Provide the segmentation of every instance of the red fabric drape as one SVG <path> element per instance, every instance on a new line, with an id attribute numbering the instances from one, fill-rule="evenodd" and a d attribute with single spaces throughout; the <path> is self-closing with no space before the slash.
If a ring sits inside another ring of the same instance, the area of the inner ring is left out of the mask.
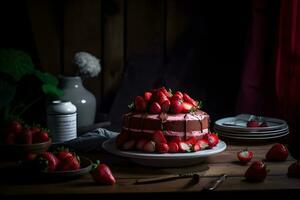
<path id="1" fill-rule="evenodd" d="M 237 113 L 249 113 L 257 115 L 261 115 L 277 117 L 281 117 L 287 121 L 290 129 L 289 140 L 289 144 L 295 155 L 300 158 L 300 0 L 280 0 L 280 5 L 277 11 L 279 18 L 275 25 L 273 30 L 268 27 L 276 18 L 272 19 L 267 12 L 272 5 L 274 5 L 274 1 L 268 0 L 252 0 L 252 22 L 249 34 L 248 48 L 246 53 L 244 70 L 242 75 L 240 92 L 237 107 Z M 274 37 L 274 40 L 266 42 L 270 37 Z M 270 43 L 274 43 L 273 47 Z"/>
<path id="2" fill-rule="evenodd" d="M 280 14 L 278 38 L 277 54 L 276 67 L 276 93 L 278 98 L 279 106 L 281 112 L 284 118 L 287 120 L 290 127 L 290 138 L 289 142 L 292 147 L 296 149 L 300 152 L 300 82 L 300 4 L 299 0 L 281 0 Z"/>
<path id="3" fill-rule="evenodd" d="M 266 0 L 253 0 L 251 3 L 251 23 L 249 28 L 248 39 L 246 43 L 247 48 L 244 67 L 241 79 L 241 84 L 240 93 L 238 99 L 236 113 L 248 113 L 256 115 L 277 117 L 278 115 L 275 87 L 275 74 L 276 68 L 274 59 L 275 49 L 275 42 L 276 40 L 275 35 L 277 26 L 275 14 L 271 15 L 272 11 L 274 8 L 274 1 Z"/>

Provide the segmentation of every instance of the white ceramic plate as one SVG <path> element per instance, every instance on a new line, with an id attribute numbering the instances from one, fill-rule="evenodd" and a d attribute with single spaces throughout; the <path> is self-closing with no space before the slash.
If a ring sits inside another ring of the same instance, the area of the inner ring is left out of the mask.
<path id="1" fill-rule="evenodd" d="M 218 145 L 211 149 L 196 152 L 186 153 L 167 153 L 163 154 L 153 153 L 148 153 L 136 151 L 121 151 L 116 147 L 115 143 L 115 139 L 111 139 L 106 141 L 101 146 L 108 152 L 119 156 L 126 157 L 130 159 L 134 162 L 141 165 L 156 167 L 180 167 L 193 165 L 198 164 L 204 161 L 208 157 L 219 153 L 225 150 L 226 146 L 225 142 L 221 141 L 218 144 Z"/>
<path id="2" fill-rule="evenodd" d="M 214 130 L 218 133 L 222 133 L 224 135 L 234 136 L 245 137 L 262 137 L 271 136 L 282 135 L 288 132 L 289 131 L 288 128 L 281 130 L 277 131 L 255 132 L 237 132 L 225 131 L 215 127 Z"/>
<path id="3" fill-rule="evenodd" d="M 253 141 L 254 140 L 267 140 L 280 138 L 285 136 L 289 134 L 289 132 L 286 132 L 286 133 L 279 135 L 273 136 L 257 137 L 243 137 L 235 136 L 231 136 L 224 134 L 220 133 L 220 135 L 224 138 L 234 139 L 241 140 Z"/>
<path id="4" fill-rule="evenodd" d="M 283 120 L 272 118 L 264 117 L 264 119 L 268 124 L 270 126 L 266 127 L 248 128 L 247 125 L 247 121 L 244 120 L 236 117 L 229 117 L 221 119 L 220 119 L 215 122 L 215 127 L 219 128 L 219 129 L 231 131 L 248 132 L 261 132 L 270 131 L 279 130 L 283 129 L 287 127 L 287 123 Z"/>

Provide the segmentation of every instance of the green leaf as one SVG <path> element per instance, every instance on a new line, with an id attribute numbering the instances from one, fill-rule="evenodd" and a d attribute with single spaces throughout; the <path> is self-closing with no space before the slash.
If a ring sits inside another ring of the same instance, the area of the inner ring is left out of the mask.
<path id="1" fill-rule="evenodd" d="M 0 102 L 0 108 L 2 108 L 9 105 L 9 104 L 13 99 L 15 95 L 16 91 L 16 86 L 4 80 L 0 79 L 0 97 L 1 95 Z"/>
<path id="2" fill-rule="evenodd" d="M 64 95 L 64 92 L 60 89 L 55 86 L 54 86 L 50 84 L 44 84 L 42 87 L 43 92 L 47 95 L 51 96 L 52 97 L 60 97 Z"/>
<path id="3" fill-rule="evenodd" d="M 199 108 L 202 109 L 204 105 L 202 101 L 198 101 Z"/>
<path id="4" fill-rule="evenodd" d="M 24 75 L 31 74 L 34 72 L 34 66 L 31 57 L 27 54 L 21 51 L 10 49 L 0 49 L 0 72 L 7 74 L 13 78 L 16 81 L 20 80 Z"/>
<path id="5" fill-rule="evenodd" d="M 53 75 L 47 72 L 42 72 L 38 70 L 37 71 L 36 69 L 35 74 L 44 84 L 54 85 L 52 86 L 57 86 L 59 82 L 57 78 Z"/>
<path id="6" fill-rule="evenodd" d="M 128 107 L 130 110 L 134 110 L 134 103 L 132 101 L 132 103 L 128 105 Z"/>

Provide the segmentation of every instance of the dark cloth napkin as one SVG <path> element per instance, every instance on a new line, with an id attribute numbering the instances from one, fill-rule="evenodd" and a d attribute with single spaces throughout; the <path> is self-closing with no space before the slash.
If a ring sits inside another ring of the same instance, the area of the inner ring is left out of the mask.
<path id="1" fill-rule="evenodd" d="M 107 140 L 115 137 L 119 134 L 116 132 L 110 131 L 106 129 L 102 128 L 99 128 L 92 131 L 83 134 L 76 138 L 72 140 L 68 141 L 62 143 L 54 144 L 54 146 L 64 146 L 76 151 L 77 152 L 82 152 L 84 153 L 96 151 L 103 151 L 102 147 L 102 143 Z"/>

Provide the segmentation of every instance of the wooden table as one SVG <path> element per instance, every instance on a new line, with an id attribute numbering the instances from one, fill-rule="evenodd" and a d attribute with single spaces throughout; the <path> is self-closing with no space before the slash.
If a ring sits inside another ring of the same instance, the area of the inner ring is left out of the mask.
<path id="1" fill-rule="evenodd" d="M 241 165 L 237 160 L 236 153 L 247 146 L 228 145 L 227 149 L 223 152 L 217 155 L 209 157 L 202 165 L 208 165 L 210 169 L 199 172 L 200 178 L 198 183 L 191 183 L 191 178 L 180 179 L 151 184 L 134 185 L 136 179 L 162 175 L 162 169 L 150 168 L 136 165 L 123 158 L 116 157 L 112 155 L 104 153 L 92 154 L 87 155 L 93 160 L 98 159 L 109 164 L 114 174 L 117 178 L 117 184 L 113 186 L 108 186 L 96 185 L 92 180 L 89 174 L 83 176 L 76 180 L 45 183 L 25 181 L 21 182 L 6 182 L 0 179 L 0 199 L 21 197 L 30 199 L 43 197 L 43 199 L 47 198 L 52 199 L 58 196 L 71 197 L 80 199 L 90 197 L 88 198 L 102 199 L 106 197 L 110 199 L 115 198 L 127 198 L 140 199 L 143 197 L 167 195 L 180 199 L 184 198 L 190 194 L 198 194 L 202 196 L 209 195 L 218 195 L 223 197 L 227 195 L 233 197 L 240 197 L 240 192 L 253 194 L 253 192 L 267 195 L 271 193 L 281 195 L 285 192 L 300 192 L 300 179 L 294 178 L 290 178 L 286 176 L 288 166 L 295 161 L 291 156 L 286 162 L 266 162 L 267 166 L 270 171 L 264 182 L 260 183 L 250 183 L 245 181 L 243 176 L 249 165 Z M 214 191 L 210 192 L 206 192 L 202 191 L 203 187 L 224 173 L 228 175 L 227 179 Z M 248 149 L 254 151 L 254 160 L 264 159 L 264 157 L 271 144 L 267 145 L 249 146 Z M 184 168 L 190 170 L 200 167 L 198 166 Z"/>

